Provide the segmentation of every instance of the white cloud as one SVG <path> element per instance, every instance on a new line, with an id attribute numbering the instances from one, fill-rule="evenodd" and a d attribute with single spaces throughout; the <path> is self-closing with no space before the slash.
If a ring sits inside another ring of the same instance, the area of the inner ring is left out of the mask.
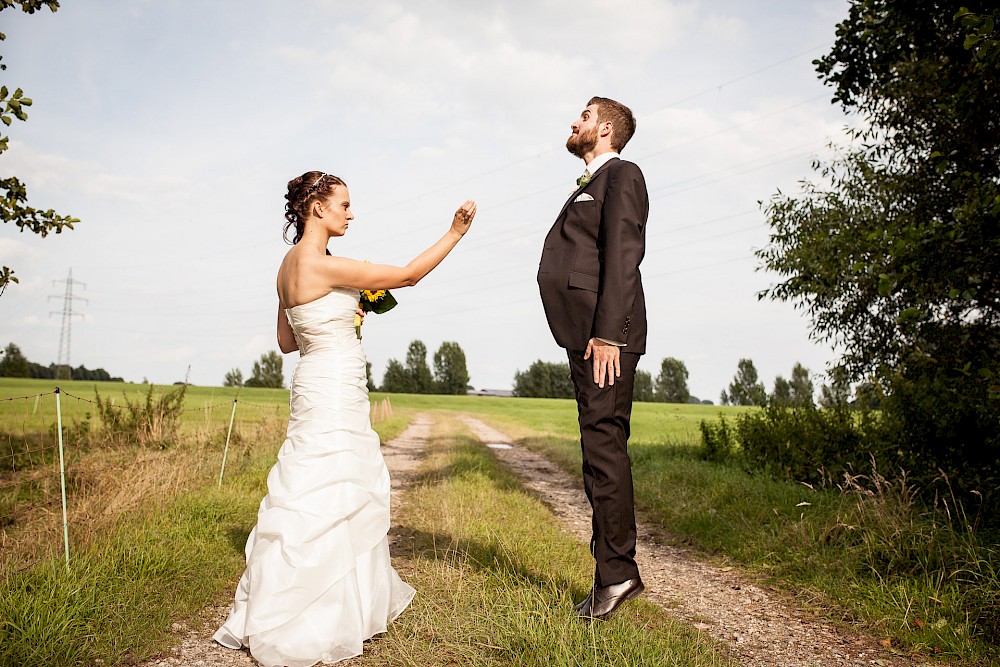
<path id="1" fill-rule="evenodd" d="M 750 27 L 746 20 L 736 16 L 727 16 L 711 14 L 704 21 L 704 27 L 707 33 L 713 40 L 731 45 L 745 43 L 750 33 Z"/>

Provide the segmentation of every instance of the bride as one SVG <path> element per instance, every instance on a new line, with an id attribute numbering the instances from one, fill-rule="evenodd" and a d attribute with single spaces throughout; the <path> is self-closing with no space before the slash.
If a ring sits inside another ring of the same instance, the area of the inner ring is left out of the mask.
<path id="1" fill-rule="evenodd" d="M 387 541 L 390 485 L 377 434 L 370 427 L 365 358 L 353 325 L 361 289 L 379 290 L 414 285 L 445 258 L 468 230 L 476 211 L 475 202 L 467 201 L 456 211 L 450 228 L 443 237 L 404 267 L 370 264 L 327 254 L 329 238 L 343 236 L 353 218 L 347 185 L 336 176 L 312 170 L 288 183 L 285 232 L 294 227 L 293 245 L 277 272 L 277 339 L 283 353 L 299 350 L 301 355 L 291 379 L 290 412 L 287 436 L 267 479 L 268 490 L 246 544 L 246 569 L 239 582 L 230 616 L 212 638 L 232 650 L 245 647 L 265 667 L 308 667 L 320 662 L 328 664 L 362 654 L 362 642 L 380 632 L 407 607 L 416 592 L 392 569 Z"/>

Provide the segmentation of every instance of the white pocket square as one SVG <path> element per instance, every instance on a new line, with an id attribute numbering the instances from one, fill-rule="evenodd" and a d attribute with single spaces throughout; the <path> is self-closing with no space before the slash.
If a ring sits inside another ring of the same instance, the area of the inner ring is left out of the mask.
<path id="1" fill-rule="evenodd" d="M 574 203 L 588 201 L 594 201 L 594 197 L 587 193 L 582 193 L 574 199 Z"/>

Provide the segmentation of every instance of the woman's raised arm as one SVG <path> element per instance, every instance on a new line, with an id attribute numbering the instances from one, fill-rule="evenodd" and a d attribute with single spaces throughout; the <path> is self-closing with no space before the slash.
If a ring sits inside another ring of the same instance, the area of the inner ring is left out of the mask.
<path id="1" fill-rule="evenodd" d="M 457 244 L 468 230 L 477 211 L 475 202 L 468 200 L 456 211 L 450 229 L 442 238 L 403 267 L 388 265 L 372 264 L 350 259 L 330 256 L 323 258 L 321 270 L 327 283 L 333 286 L 340 286 L 371 290 L 396 288 L 415 285 L 441 262 Z"/>

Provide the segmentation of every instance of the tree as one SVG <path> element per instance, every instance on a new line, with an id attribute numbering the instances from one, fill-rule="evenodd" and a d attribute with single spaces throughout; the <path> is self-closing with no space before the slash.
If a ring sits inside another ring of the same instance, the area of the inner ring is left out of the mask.
<path id="1" fill-rule="evenodd" d="M 799 407 L 814 407 L 814 402 L 813 396 L 814 392 L 814 387 L 808 370 L 797 362 L 793 368 L 789 382 L 789 398 L 792 405 Z"/>
<path id="2" fill-rule="evenodd" d="M 433 357 L 434 365 L 434 387 L 435 393 L 444 394 L 463 395 L 467 393 L 469 381 L 469 375 L 467 370 L 465 354 L 457 342 L 443 342 Z"/>
<path id="3" fill-rule="evenodd" d="M 255 362 L 251 374 L 250 378 L 246 380 L 245 386 L 252 387 L 280 388 L 284 386 L 283 369 L 283 358 L 279 352 L 273 350 L 265 353 L 261 356 L 260 360 Z"/>
<path id="4" fill-rule="evenodd" d="M 74 369 L 70 369 L 69 378 L 74 380 L 97 381 L 106 382 L 113 381 L 120 382 L 124 380 L 119 377 L 112 377 L 109 372 L 102 368 L 88 369 L 82 365 Z M 57 378 L 62 376 L 56 375 Z"/>
<path id="5" fill-rule="evenodd" d="M 845 351 L 840 363 L 850 382 L 874 382 L 885 389 L 880 405 L 880 420 L 895 441 L 891 466 L 908 470 L 914 482 L 931 484 L 947 475 L 951 490 L 984 508 L 1000 501 L 1000 341 L 1000 123 L 994 110 L 1000 108 L 1000 10 L 995 3 L 936 0 L 852 0 L 831 51 L 816 63 L 820 78 L 834 89 L 834 101 L 860 119 L 848 145 L 828 162 L 814 164 L 821 182 L 806 182 L 799 197 L 777 193 L 764 208 L 771 230 L 770 243 L 757 253 L 764 266 L 783 278 L 759 297 L 793 302 L 810 316 L 813 336 Z"/>
<path id="6" fill-rule="evenodd" d="M 791 391 L 789 382 L 779 375 L 775 378 L 773 391 L 769 398 L 769 404 L 774 405 L 787 406 L 791 404 Z"/>
<path id="7" fill-rule="evenodd" d="M 762 297 L 795 302 L 811 316 L 814 336 L 840 344 L 845 351 L 843 362 L 853 381 L 874 373 L 888 378 L 913 351 L 926 355 L 928 347 L 953 350 L 936 360 L 963 368 L 969 358 L 1000 346 L 1000 125 L 987 109 L 1000 109 L 1000 51 L 997 40 L 1000 12 L 991 4 L 990 14 L 959 12 L 963 3 L 938 0 L 852 0 L 849 17 L 839 25 L 834 49 L 816 63 L 821 78 L 835 89 L 834 100 L 864 120 L 852 133 L 852 143 L 828 164 L 815 164 L 826 184 L 806 183 L 800 198 L 776 194 L 764 209 L 772 229 L 770 245 L 757 252 L 766 267 L 786 277 L 781 283 L 761 293 Z M 996 384 L 996 363 L 972 369 L 987 384 Z M 972 349 L 953 349 L 960 342 Z"/>
<path id="8" fill-rule="evenodd" d="M 369 392 L 373 392 L 377 390 L 373 379 L 372 372 L 372 363 L 366 360 L 366 385 Z"/>
<path id="9" fill-rule="evenodd" d="M 44 237 L 50 232 L 61 233 L 64 228 L 73 229 L 73 224 L 80 221 L 75 218 L 57 215 L 52 209 L 44 211 L 27 206 L 27 193 L 25 185 L 14 176 L 0 179 L 0 216 L 4 223 L 13 221 L 22 233 L 25 229 Z M 22 89 L 18 88 L 12 92 L 5 86 L 0 86 L 0 120 L 6 126 L 10 126 L 14 119 L 26 121 L 28 116 L 24 108 L 32 105 L 32 100 L 24 95 Z M 0 11 L 19 5 L 25 13 L 31 14 L 46 7 L 54 13 L 60 5 L 56 0 L 3 0 L 0 4 Z M 0 296 L 9 282 L 20 282 L 10 267 L 4 266 L 0 270 Z M 9 137 L 0 134 L 0 155 L 8 149 Z M 0 41 L 6 40 L 6 36 L 0 32 Z M 0 70 L 6 70 L 6 65 L 0 62 Z"/>
<path id="10" fill-rule="evenodd" d="M 758 379 L 758 373 L 751 359 L 745 358 L 739 360 L 737 373 L 734 377 L 734 381 L 729 385 L 727 399 L 730 404 L 741 406 L 765 406 L 767 401 L 767 395 L 764 386 Z"/>
<path id="11" fill-rule="evenodd" d="M 790 380 L 786 380 L 780 375 L 775 378 L 774 389 L 768 400 L 768 404 L 782 406 L 807 407 L 814 407 L 813 393 L 814 387 L 808 370 L 797 362 L 793 368 Z"/>
<path id="12" fill-rule="evenodd" d="M 575 396 L 568 363 L 553 363 L 539 360 L 532 363 L 530 367 L 524 372 L 516 371 L 514 378 L 514 395 L 520 397 L 559 398 L 571 398 Z"/>
<path id="13" fill-rule="evenodd" d="M 844 368 L 838 366 L 830 370 L 828 374 L 829 384 L 825 384 L 821 385 L 819 402 L 820 406 L 826 409 L 832 409 L 848 405 L 850 400 L 850 384 L 847 372 Z"/>
<path id="14" fill-rule="evenodd" d="M 2 359 L 0 359 L 0 377 L 13 377 L 26 378 L 30 376 L 29 362 L 15 343 L 9 343 L 4 351 Z"/>
<path id="15" fill-rule="evenodd" d="M 880 410 L 884 398 L 881 387 L 877 382 L 862 382 L 857 385 L 855 392 L 855 406 L 863 410 Z"/>
<path id="16" fill-rule="evenodd" d="M 394 359 L 390 359 L 384 376 L 381 388 L 382 392 L 395 393 L 414 393 L 413 385 L 405 369 L 401 363 Z"/>
<path id="17" fill-rule="evenodd" d="M 225 374 L 223 386 L 230 387 L 239 387 L 244 385 L 244 379 L 241 370 L 238 368 L 233 368 Z"/>
<path id="18" fill-rule="evenodd" d="M 637 368 L 635 374 L 633 392 L 633 400 L 637 402 L 650 402 L 655 400 L 652 375 L 648 372 Z"/>
<path id="19" fill-rule="evenodd" d="M 675 403 L 688 403 L 690 398 L 687 381 L 689 375 L 685 363 L 675 358 L 669 357 L 662 360 L 660 374 L 656 377 L 655 395 L 657 401 Z"/>
<path id="20" fill-rule="evenodd" d="M 428 394 L 433 393 L 433 382 L 431 372 L 427 363 L 427 350 L 425 344 L 418 340 L 413 340 L 409 346 L 406 359 L 406 371 L 412 384 L 412 393 Z"/>

